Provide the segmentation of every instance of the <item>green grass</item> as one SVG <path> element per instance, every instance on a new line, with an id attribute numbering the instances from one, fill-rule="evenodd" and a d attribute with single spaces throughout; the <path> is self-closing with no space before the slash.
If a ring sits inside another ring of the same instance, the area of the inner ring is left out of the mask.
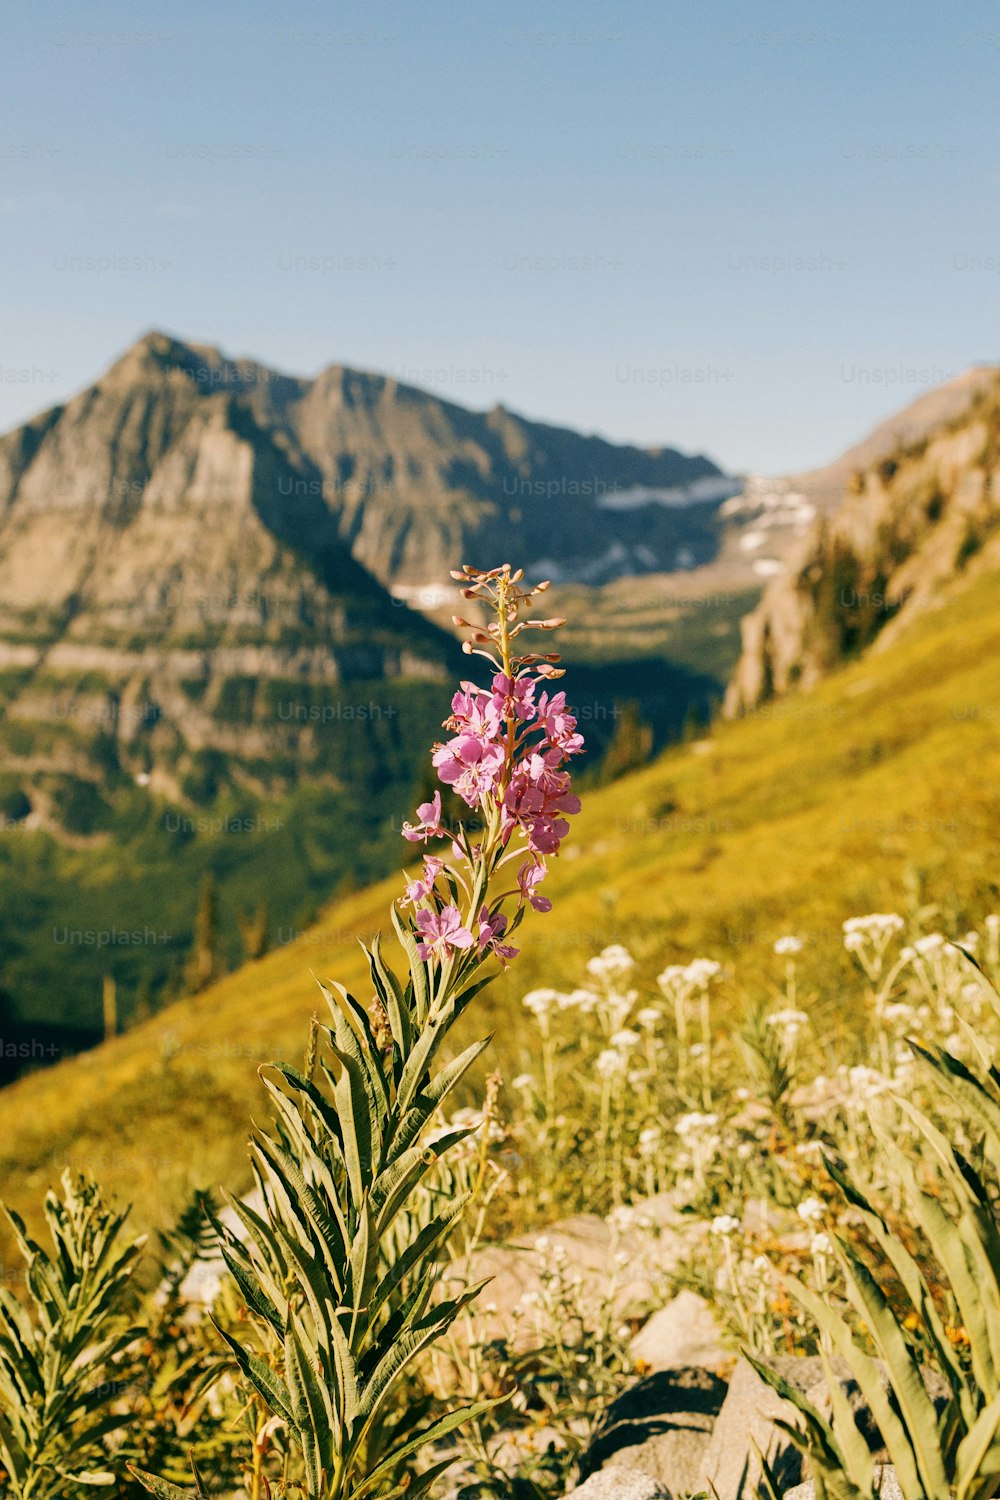
<path id="1" fill-rule="evenodd" d="M 996 831 L 1000 824 L 1000 577 L 984 577 L 918 622 L 894 648 L 852 664 L 810 695 L 718 728 L 709 741 L 671 749 L 650 767 L 588 795 L 567 850 L 550 877 L 555 912 L 524 923 L 521 959 L 477 1002 L 467 1030 L 497 1029 L 492 1061 L 508 1075 L 525 1064 L 519 997 L 536 983 L 577 983 L 587 957 L 604 943 L 625 941 L 648 976 L 669 962 L 701 954 L 719 958 L 741 977 L 727 988 L 731 1016 L 749 995 L 764 995 L 777 971 L 770 945 L 786 931 L 806 938 L 802 975 L 821 1029 L 851 1025 L 837 1002 L 850 967 L 840 945 L 840 924 L 847 915 L 935 904 L 928 923 L 954 935 L 997 905 L 1000 886 Z M 401 884 L 396 877 L 328 906 L 308 933 L 103 1047 L 24 1080 L 0 1094 L 0 1192 L 35 1223 L 42 1193 L 66 1162 L 95 1170 L 108 1186 L 135 1203 L 139 1224 L 163 1223 L 191 1186 L 223 1182 L 237 1190 L 247 1181 L 244 1140 L 249 1115 L 263 1106 L 254 1070 L 271 1056 L 301 1057 L 310 1013 L 322 1003 L 309 973 L 339 978 L 366 1000 L 370 992 L 357 942 L 387 924 L 387 905 Z M 61 984 L 74 987 L 72 960 L 63 962 Z"/>

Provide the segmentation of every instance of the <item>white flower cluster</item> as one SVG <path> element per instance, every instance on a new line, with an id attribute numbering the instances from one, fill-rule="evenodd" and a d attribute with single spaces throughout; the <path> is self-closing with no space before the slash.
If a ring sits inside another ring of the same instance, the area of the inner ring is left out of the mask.
<path id="1" fill-rule="evenodd" d="M 858 1065 L 842 1070 L 847 1080 L 851 1098 L 860 1102 L 872 1099 L 885 1093 L 890 1086 L 890 1080 L 877 1070 L 865 1065 Z"/>
<path id="2" fill-rule="evenodd" d="M 622 944 L 613 944 L 604 948 L 600 954 L 590 959 L 587 964 L 587 971 L 596 978 L 606 983 L 614 983 L 624 978 L 631 973 L 635 965 L 634 958 Z"/>
<path id="3" fill-rule="evenodd" d="M 903 949 L 901 956 L 906 960 L 911 961 L 918 957 L 925 958 L 941 953 L 947 946 L 947 941 L 941 933 L 932 933 L 916 940 L 912 945 Z"/>
<path id="4" fill-rule="evenodd" d="M 600 998 L 594 991 L 584 988 L 578 988 L 568 992 L 557 991 L 549 988 L 540 988 L 530 992 L 521 1000 L 524 1007 L 540 1021 L 547 1019 L 553 1012 L 577 1009 L 583 1014 L 590 1014 L 600 1005 Z"/>
<path id="5" fill-rule="evenodd" d="M 560 996 L 556 990 L 549 988 L 542 988 L 533 990 L 523 997 L 522 1005 L 539 1020 L 546 1018 L 553 1010 L 559 1008 Z"/>
<path id="6" fill-rule="evenodd" d="M 665 995 L 672 999 L 685 995 L 696 989 L 705 989 L 713 978 L 721 972 L 721 965 L 712 959 L 698 958 L 685 965 L 670 965 L 658 977 L 657 981 Z"/>
<path id="7" fill-rule="evenodd" d="M 782 1040 L 788 1045 L 794 1044 L 799 1035 L 808 1025 L 809 1019 L 806 1013 L 797 1009 L 787 1007 L 771 1013 L 766 1018 L 766 1025 L 770 1028 L 779 1030 Z"/>
<path id="8" fill-rule="evenodd" d="M 715 1216 L 710 1226 L 712 1234 L 726 1239 L 740 1230 L 742 1226 L 740 1220 L 729 1214 Z"/>
<path id="9" fill-rule="evenodd" d="M 718 1123 L 718 1116 L 713 1113 L 703 1113 L 695 1111 L 681 1116 L 677 1121 L 674 1128 L 677 1134 L 684 1140 L 703 1135 L 712 1130 Z"/>
<path id="10" fill-rule="evenodd" d="M 601 1078 L 609 1081 L 626 1076 L 628 1069 L 627 1058 L 623 1052 L 612 1047 L 602 1050 L 596 1059 L 595 1066 L 596 1071 Z"/>
<path id="11" fill-rule="evenodd" d="M 854 955 L 865 972 L 872 981 L 880 980 L 886 951 L 891 940 L 903 930 L 905 925 L 902 917 L 895 913 L 876 913 L 865 916 L 850 918 L 843 923 L 844 948 Z"/>
<path id="12" fill-rule="evenodd" d="M 843 923 L 843 931 L 846 938 L 855 934 L 860 934 L 862 938 L 877 940 L 886 940 L 904 929 L 905 924 L 902 917 L 895 913 L 877 913 L 868 915 L 850 918 Z"/>

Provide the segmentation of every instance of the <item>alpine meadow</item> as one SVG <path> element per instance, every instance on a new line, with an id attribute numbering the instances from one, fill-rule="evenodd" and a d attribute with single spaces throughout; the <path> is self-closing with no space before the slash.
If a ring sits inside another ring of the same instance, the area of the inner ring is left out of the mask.
<path id="1" fill-rule="evenodd" d="M 984 340 L 996 277 L 996 16 L 983 0 L 948 9 L 694 5 L 356 0 L 152 8 L 45 0 L 4 17 L 0 208 L 7 303 L 0 346 L 0 1500 L 997 1500 L 1000 1463 L 1000 356 Z"/>

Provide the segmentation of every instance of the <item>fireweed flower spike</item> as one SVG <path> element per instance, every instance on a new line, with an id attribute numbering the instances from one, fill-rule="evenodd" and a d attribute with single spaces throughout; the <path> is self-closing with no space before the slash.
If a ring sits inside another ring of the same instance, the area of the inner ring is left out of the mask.
<path id="1" fill-rule="evenodd" d="M 455 615 L 455 623 L 470 633 L 462 649 L 489 662 L 493 670 L 489 687 L 464 680 L 452 699 L 452 712 L 443 725 L 451 736 L 432 750 L 432 761 L 441 782 L 479 814 L 485 829 L 474 848 L 463 830 L 454 835 L 442 826 L 441 793 L 417 809 L 418 824 L 404 824 L 403 835 L 409 840 L 451 839 L 457 865 L 426 861 L 424 879 L 409 882 L 404 901 L 415 906 L 421 958 L 458 971 L 492 953 L 506 963 L 518 951 L 498 939 L 511 934 L 522 918 L 526 903 L 541 913 L 551 911 L 551 901 L 538 890 L 547 872 L 546 857 L 556 855 L 569 830 L 568 818 L 580 809 L 565 764 L 584 747 L 564 692 L 549 692 L 551 680 L 561 676 L 556 653 L 522 652 L 515 643 L 526 629 L 554 630 L 563 622 L 558 619 L 523 619 L 519 616 L 549 584 L 522 588 L 522 574 L 505 567 L 485 573 L 467 567 L 453 576 L 463 585 L 463 597 L 486 605 L 490 617 L 482 626 Z M 502 865 L 519 858 L 516 891 L 505 892 L 492 909 L 482 902 L 491 879 Z M 510 915 L 502 909 L 506 899 L 516 896 L 516 907 Z M 466 898 L 463 908 L 455 904 L 460 889 Z M 464 940 L 477 931 L 477 942 Z"/>
<path id="2" fill-rule="evenodd" d="M 263 1210 L 232 1200 L 242 1233 L 215 1220 L 222 1250 L 255 1331 L 245 1344 L 220 1329 L 264 1424 L 278 1424 L 288 1436 L 288 1469 L 264 1475 L 259 1446 L 248 1463 L 247 1490 L 254 1495 L 290 1487 L 307 1500 L 363 1500 L 403 1491 L 416 1500 L 441 1472 L 446 1439 L 462 1422 L 480 1417 L 493 1401 L 460 1405 L 418 1429 L 384 1422 L 424 1351 L 446 1334 L 481 1287 L 435 1296 L 450 1237 L 479 1186 L 451 1199 L 443 1189 L 458 1180 L 438 1164 L 483 1123 L 442 1123 L 447 1100 L 489 1043 L 489 1037 L 442 1061 L 449 1032 L 478 993 L 519 951 L 508 941 L 530 907 L 545 913 L 552 904 L 538 889 L 578 807 L 565 765 L 583 746 L 563 693 L 549 694 L 558 656 L 519 649 L 525 629 L 553 630 L 560 621 L 521 618 L 546 585 L 522 588 L 522 574 L 506 566 L 485 573 L 466 567 L 458 576 L 466 598 L 487 607 L 485 623 L 469 625 L 465 650 L 490 662 L 490 685 L 462 682 L 432 759 L 441 780 L 475 813 L 476 833 L 445 827 L 440 790 L 402 828 L 405 840 L 434 847 L 390 911 L 405 971 L 392 970 L 376 937 L 368 952 L 373 999 L 366 1007 L 336 983 L 324 987 L 332 1023 L 314 1028 L 303 1073 L 283 1062 L 263 1070 L 276 1124 L 254 1130 L 250 1153 Z M 137 1475 L 159 1500 L 190 1500 L 191 1492 L 149 1475 Z M 517 878 L 497 877 L 509 860 Z"/>

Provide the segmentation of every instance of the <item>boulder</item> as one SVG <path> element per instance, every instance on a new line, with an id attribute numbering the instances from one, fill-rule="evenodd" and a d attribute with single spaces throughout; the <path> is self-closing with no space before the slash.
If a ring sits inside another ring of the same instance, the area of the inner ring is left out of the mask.
<path id="1" fill-rule="evenodd" d="M 693 1291 L 684 1290 L 651 1317 L 631 1342 L 630 1352 L 638 1369 L 654 1372 L 697 1366 L 715 1369 L 731 1361 L 732 1355 L 723 1343 L 717 1321 L 708 1302 Z"/>
<path id="2" fill-rule="evenodd" d="M 674 1495 L 690 1494 L 699 1488 L 713 1427 L 726 1397 L 726 1382 L 705 1368 L 689 1367 L 662 1371 L 640 1380 L 609 1406 L 598 1421 L 589 1444 L 578 1462 L 582 1480 L 597 1472 L 610 1473 L 624 1469 L 666 1484 Z"/>
<path id="3" fill-rule="evenodd" d="M 671 1492 L 664 1486 L 644 1473 L 624 1467 L 617 1467 L 596 1473 L 566 1495 L 566 1500 L 671 1500 Z"/>
<path id="4" fill-rule="evenodd" d="M 476 1334 L 481 1343 L 502 1337 L 521 1349 L 551 1335 L 539 1304 L 545 1272 L 561 1267 L 566 1276 L 579 1277 L 578 1298 L 587 1316 L 599 1318 L 611 1287 L 614 1315 L 623 1321 L 645 1317 L 662 1299 L 662 1280 L 689 1255 L 705 1230 L 679 1214 L 665 1194 L 605 1219 L 593 1214 L 577 1214 L 513 1242 L 485 1245 L 442 1277 L 441 1295 L 454 1295 L 457 1281 L 489 1280 L 474 1308 Z"/>
<path id="5" fill-rule="evenodd" d="M 892 1465 L 881 1465 L 876 1467 L 875 1480 L 875 1487 L 881 1500 L 904 1500 L 904 1493 L 901 1488 L 895 1469 Z M 815 1500 L 815 1486 L 812 1479 L 784 1493 L 782 1500 Z"/>
<path id="6" fill-rule="evenodd" d="M 803 1483 L 807 1476 L 802 1455 L 774 1422 L 779 1417 L 794 1423 L 799 1421 L 795 1408 L 781 1399 L 744 1359 L 736 1367 L 706 1454 L 703 1482 L 699 1487 L 715 1493 L 719 1500 L 750 1500 L 760 1476 L 758 1448 L 771 1467 L 781 1495 Z M 831 1406 L 826 1369 L 820 1357 L 794 1358 L 775 1358 L 768 1363 L 791 1385 L 801 1391 L 822 1416 L 830 1418 Z M 858 1428 L 864 1437 L 876 1463 L 887 1464 L 888 1457 L 870 1411 L 845 1361 L 838 1358 L 830 1363 L 847 1397 Z M 939 1412 L 947 1402 L 947 1390 L 943 1379 L 925 1368 L 924 1382 Z"/>

